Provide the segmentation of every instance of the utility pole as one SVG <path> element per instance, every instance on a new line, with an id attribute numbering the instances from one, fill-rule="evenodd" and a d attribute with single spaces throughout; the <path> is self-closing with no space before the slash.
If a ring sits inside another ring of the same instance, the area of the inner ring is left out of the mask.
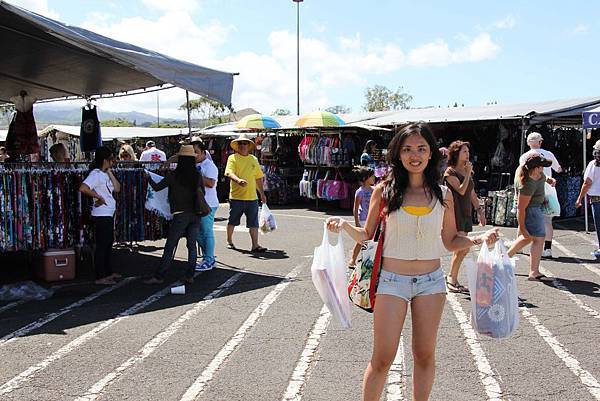
<path id="1" fill-rule="evenodd" d="M 299 59 L 300 55 L 299 50 L 300 37 L 299 20 L 300 22 L 299 15 L 299 11 L 300 3 L 304 1 L 302 0 L 293 0 L 297 5 L 297 115 L 300 115 L 300 66 Z"/>

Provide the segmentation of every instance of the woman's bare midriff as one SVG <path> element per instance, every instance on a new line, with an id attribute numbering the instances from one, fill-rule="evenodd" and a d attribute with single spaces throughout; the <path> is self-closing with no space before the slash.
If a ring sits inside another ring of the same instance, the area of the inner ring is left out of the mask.
<path id="1" fill-rule="evenodd" d="M 436 271 L 441 266 L 440 259 L 424 260 L 407 260 L 392 258 L 384 258 L 383 259 L 382 269 L 394 273 L 404 275 L 418 275 L 427 274 Z"/>

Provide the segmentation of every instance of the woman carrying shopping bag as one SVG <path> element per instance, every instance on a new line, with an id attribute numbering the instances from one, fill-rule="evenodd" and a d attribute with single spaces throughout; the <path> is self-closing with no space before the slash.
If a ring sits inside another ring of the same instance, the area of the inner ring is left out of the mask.
<path id="1" fill-rule="evenodd" d="M 147 284 L 162 284 L 173 258 L 180 237 L 185 236 L 188 250 L 188 267 L 185 273 L 184 281 L 189 284 L 193 283 L 194 274 L 197 258 L 197 239 L 201 217 L 208 215 L 211 211 L 204 197 L 204 188 L 201 174 L 196 169 L 195 153 L 191 145 L 182 145 L 178 155 L 177 167 L 173 172 L 169 172 L 163 180 L 157 183 L 150 179 L 148 182 L 152 189 L 157 192 L 165 188 L 169 188 L 169 202 L 173 219 L 170 224 L 166 242 L 160 264 L 153 277 L 143 281 Z"/>
<path id="2" fill-rule="evenodd" d="M 545 182 L 555 187 L 556 181 L 552 178 L 546 177 L 543 172 L 544 167 L 550 167 L 552 162 L 534 150 L 525 153 L 524 163 L 518 167 L 515 176 L 515 187 L 518 193 L 517 208 L 517 215 L 519 235 L 508 251 L 509 257 L 513 257 L 516 253 L 531 243 L 530 260 L 530 270 L 528 280 L 533 281 L 542 281 L 548 278 L 539 271 L 539 267 L 545 240 L 545 222 L 542 208 L 545 198 Z"/>
<path id="3" fill-rule="evenodd" d="M 374 344 L 372 357 L 364 375 L 363 390 L 363 400 L 379 400 L 387 378 L 387 374 L 396 354 L 409 303 L 411 307 L 413 330 L 413 399 L 427 400 L 431 391 L 435 373 L 435 349 L 438 329 L 445 300 L 446 287 L 440 260 L 445 248 L 451 251 L 462 250 L 483 242 L 494 243 L 497 238 L 497 229 L 490 230 L 483 235 L 471 238 L 457 234 L 454 215 L 452 194 L 444 187 L 439 185 L 439 153 L 434 136 L 425 124 L 409 124 L 400 129 L 390 143 L 386 159 L 391 171 L 383 182 L 376 187 L 372 195 L 365 227 L 357 227 L 338 217 L 330 217 L 327 222 L 329 229 L 335 232 L 346 231 L 355 241 L 360 242 L 370 239 L 379 225 L 380 205 L 384 202 L 383 214 L 386 219 L 383 247 L 383 263 L 377 291 L 377 301 L 374 308 Z"/>

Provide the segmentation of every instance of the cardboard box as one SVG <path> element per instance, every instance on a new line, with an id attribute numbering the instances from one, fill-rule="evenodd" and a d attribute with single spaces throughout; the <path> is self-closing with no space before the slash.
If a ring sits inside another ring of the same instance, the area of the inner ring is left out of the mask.
<path id="1" fill-rule="evenodd" d="M 43 253 L 42 254 L 37 264 L 37 276 L 42 279 L 49 282 L 71 280 L 75 278 L 75 274 L 76 258 L 74 249 L 50 249 Z"/>

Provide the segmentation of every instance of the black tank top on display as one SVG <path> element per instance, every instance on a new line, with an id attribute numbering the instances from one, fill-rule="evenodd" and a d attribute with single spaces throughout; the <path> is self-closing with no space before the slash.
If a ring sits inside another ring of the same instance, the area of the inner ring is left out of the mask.
<path id="1" fill-rule="evenodd" d="M 100 125 L 97 114 L 96 106 L 82 107 L 82 120 L 80 132 L 80 144 L 82 152 L 88 152 L 93 151 L 102 146 L 102 143 L 100 129 Z"/>

